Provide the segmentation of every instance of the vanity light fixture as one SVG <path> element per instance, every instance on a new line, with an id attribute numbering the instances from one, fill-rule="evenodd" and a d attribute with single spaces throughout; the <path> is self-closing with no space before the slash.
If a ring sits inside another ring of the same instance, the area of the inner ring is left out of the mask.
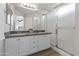
<path id="1" fill-rule="evenodd" d="M 22 6 L 21 7 L 33 10 L 37 10 L 37 8 L 34 4 L 24 3 L 20 5 Z"/>

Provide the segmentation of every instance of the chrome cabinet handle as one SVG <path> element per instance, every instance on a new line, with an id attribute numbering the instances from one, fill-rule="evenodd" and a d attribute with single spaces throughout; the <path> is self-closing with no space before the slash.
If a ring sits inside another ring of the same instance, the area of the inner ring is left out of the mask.
<path id="1" fill-rule="evenodd" d="M 20 40 L 19 38 L 18 40 Z"/>

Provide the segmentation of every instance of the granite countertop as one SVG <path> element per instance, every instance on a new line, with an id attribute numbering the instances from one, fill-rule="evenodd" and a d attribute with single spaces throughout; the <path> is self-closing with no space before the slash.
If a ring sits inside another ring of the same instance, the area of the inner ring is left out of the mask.
<path id="1" fill-rule="evenodd" d="M 7 34 L 6 33 L 5 38 L 9 38 L 18 37 L 29 36 L 42 35 L 53 34 L 50 32 L 35 32 L 31 33 L 23 33 L 11 34 Z"/>

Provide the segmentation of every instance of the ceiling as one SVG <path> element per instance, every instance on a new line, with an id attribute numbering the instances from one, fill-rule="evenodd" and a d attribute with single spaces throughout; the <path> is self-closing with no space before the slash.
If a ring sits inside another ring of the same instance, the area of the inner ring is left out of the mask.
<path id="1" fill-rule="evenodd" d="M 43 11 L 43 12 L 50 11 L 55 7 L 60 4 L 58 3 L 38 3 L 34 4 L 36 5 L 38 10 Z"/>
<path id="2" fill-rule="evenodd" d="M 37 8 L 37 10 L 31 10 L 24 8 L 20 6 L 22 3 L 12 3 L 12 4 L 14 7 L 16 11 L 17 14 L 19 12 L 27 16 L 32 15 L 36 16 L 40 14 L 45 14 L 49 12 L 54 9 L 54 8 L 60 4 L 61 3 L 29 3 L 35 5 Z M 17 11 L 18 11 L 18 12 L 17 13 Z"/>

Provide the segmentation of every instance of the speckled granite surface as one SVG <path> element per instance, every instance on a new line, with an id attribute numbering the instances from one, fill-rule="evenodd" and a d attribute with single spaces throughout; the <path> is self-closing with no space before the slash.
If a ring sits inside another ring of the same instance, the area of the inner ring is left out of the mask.
<path id="1" fill-rule="evenodd" d="M 50 32 L 35 32 L 31 33 L 23 33 L 11 34 L 7 34 L 6 33 L 5 38 L 9 38 L 18 37 L 29 36 L 42 35 L 53 34 Z"/>

